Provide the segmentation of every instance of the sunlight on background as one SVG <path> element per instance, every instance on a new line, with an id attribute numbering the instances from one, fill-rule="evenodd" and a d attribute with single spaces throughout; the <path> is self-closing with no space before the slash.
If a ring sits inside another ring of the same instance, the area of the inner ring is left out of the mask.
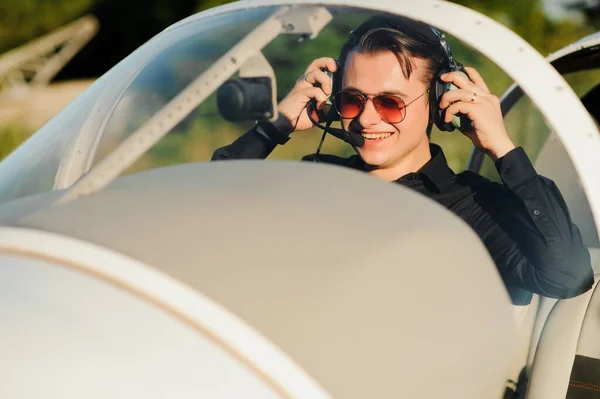
<path id="1" fill-rule="evenodd" d="M 52 3 L 39 0 L 5 0 L 0 7 L 0 54 L 86 14 L 96 15 L 100 22 L 100 34 L 56 77 L 59 84 L 71 81 L 87 81 L 79 90 L 83 90 L 93 80 L 167 26 L 193 13 L 227 2 L 219 0 L 130 1 L 124 4 L 115 0 L 57 0 Z M 484 13 L 515 31 L 544 55 L 548 54 L 598 29 L 592 13 L 586 11 L 594 1 L 583 2 L 578 10 L 566 8 L 560 0 L 519 1 L 509 2 L 502 0 L 481 2 L 477 0 L 460 0 L 455 2 Z M 171 164 L 208 160 L 215 148 L 229 143 L 248 129 L 252 123 L 231 124 L 216 115 L 216 103 L 213 95 L 127 171 L 133 172 Z M 323 56 L 337 57 L 340 47 L 350 30 L 364 19 L 365 15 L 356 13 L 343 21 L 335 20 L 317 38 L 306 45 L 297 45 L 294 37 L 282 35 L 266 47 L 264 53 L 277 72 L 278 95 L 281 99 L 293 85 L 311 59 Z M 146 120 L 146 116 L 166 103 L 167 98 L 160 98 L 161 88 L 152 85 L 138 86 L 134 82 L 109 124 L 108 135 L 100 149 L 100 159 L 110 151 L 128 134 Z M 234 34 L 228 36 L 231 40 L 223 42 L 219 34 L 219 41 L 214 43 L 215 55 L 206 58 L 206 51 L 197 53 L 187 45 L 173 50 L 153 66 L 165 77 L 155 84 L 179 88 L 188 83 L 202 70 L 208 61 L 212 62 L 238 39 Z M 544 120 L 525 97 L 517 105 L 506 120 L 506 126 L 516 145 L 522 145 L 534 161 L 548 133 Z M 0 89 L 0 158 L 4 157 L 44 123 L 31 117 L 37 111 L 29 109 L 3 118 L 2 109 L 10 109 L 7 97 Z M 449 38 L 456 56 L 463 64 L 476 68 L 484 78 L 493 93 L 499 96 L 510 86 L 511 80 L 489 60 L 456 40 Z M 451 167 L 457 172 L 464 168 L 471 152 L 471 142 L 461 134 L 434 131 L 432 139 L 443 146 Z M 313 129 L 296 135 L 289 143 L 276 149 L 270 158 L 297 159 L 316 150 L 322 131 Z M 600 81 L 597 70 L 573 75 L 566 78 L 577 93 L 581 94 Z M 348 156 L 353 150 L 346 144 L 328 135 L 322 152 Z M 135 120 L 127 103 L 140 98 L 148 98 L 143 103 L 148 109 L 136 109 Z M 481 173 L 497 181 L 497 174 L 491 162 L 487 159 Z M 146 70 L 148 80 L 152 78 L 151 68 Z M 24 108 L 33 106 L 27 101 Z M 69 100 L 79 92 L 73 92 Z M 204 39 L 203 49 L 208 45 Z"/>

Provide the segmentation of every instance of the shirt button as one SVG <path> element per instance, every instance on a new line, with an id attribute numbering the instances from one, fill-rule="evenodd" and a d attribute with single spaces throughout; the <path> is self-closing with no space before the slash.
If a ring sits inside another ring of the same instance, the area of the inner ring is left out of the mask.
<path id="1" fill-rule="evenodd" d="M 512 168 L 504 168 L 503 172 L 505 173 L 503 174 L 511 174 L 512 172 Z"/>
<path id="2" fill-rule="evenodd" d="M 542 213 L 540 211 L 536 209 L 536 210 L 533 211 L 533 214 L 537 216 L 538 216 Z"/>

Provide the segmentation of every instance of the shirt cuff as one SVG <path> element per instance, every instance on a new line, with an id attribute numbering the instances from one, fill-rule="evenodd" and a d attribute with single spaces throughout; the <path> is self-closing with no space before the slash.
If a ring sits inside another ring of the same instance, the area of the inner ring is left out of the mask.
<path id="1" fill-rule="evenodd" d="M 538 176 L 538 175 L 530 160 L 522 147 L 516 147 L 495 162 L 495 166 L 500 177 L 506 186 L 510 189 L 516 187 L 530 179 Z"/>
<path id="2" fill-rule="evenodd" d="M 257 132 L 265 137 L 278 144 L 282 145 L 289 141 L 291 133 L 293 132 L 294 128 L 291 123 L 283 114 L 279 113 L 278 117 L 274 122 L 267 121 L 263 121 L 257 122 Z"/>

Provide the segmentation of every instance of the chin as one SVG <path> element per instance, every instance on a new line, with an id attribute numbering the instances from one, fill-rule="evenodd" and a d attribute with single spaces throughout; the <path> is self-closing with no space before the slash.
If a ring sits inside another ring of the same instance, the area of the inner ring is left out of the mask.
<path id="1" fill-rule="evenodd" d="M 385 165 L 389 159 L 389 154 L 381 152 L 370 151 L 368 150 L 359 149 L 359 153 L 362 159 L 366 164 L 371 166 L 378 167 Z"/>

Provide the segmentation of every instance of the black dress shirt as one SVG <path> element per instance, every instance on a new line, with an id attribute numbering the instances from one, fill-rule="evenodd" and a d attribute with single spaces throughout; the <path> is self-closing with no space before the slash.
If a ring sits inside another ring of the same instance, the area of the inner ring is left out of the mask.
<path id="1" fill-rule="evenodd" d="M 497 161 L 495 165 L 504 184 L 495 183 L 473 172 L 467 171 L 455 174 L 448 165 L 442 150 L 438 145 L 430 144 L 432 159 L 417 172 L 405 175 L 395 182 L 413 189 L 443 205 L 464 220 L 480 237 L 494 261 L 507 287 L 514 304 L 527 304 L 531 299 L 531 293 L 557 298 L 569 298 L 583 293 L 592 287 L 593 277 L 590 256 L 578 229 L 573 223 L 563 198 L 553 181 L 537 174 L 525 152 L 521 147 L 516 148 Z M 230 145 L 217 149 L 213 155 L 212 160 L 235 159 L 265 159 L 277 145 L 269 133 L 253 128 Z M 364 170 L 364 164 L 358 155 L 342 158 L 331 155 L 319 155 L 318 161 Z M 303 160 L 314 160 L 314 155 L 308 155 Z"/>

